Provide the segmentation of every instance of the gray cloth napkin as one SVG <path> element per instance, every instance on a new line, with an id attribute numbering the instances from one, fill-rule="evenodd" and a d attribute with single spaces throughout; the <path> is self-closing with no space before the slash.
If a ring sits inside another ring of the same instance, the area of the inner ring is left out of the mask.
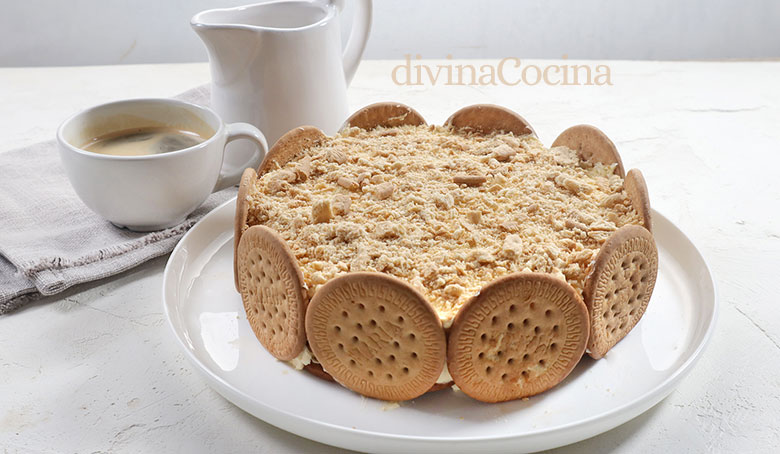
<path id="1" fill-rule="evenodd" d="M 205 214 L 235 194 L 233 187 L 212 195 L 180 225 L 164 230 L 148 233 L 139 233 L 117 228 L 88 209 L 75 194 L 61 166 L 56 141 L 52 140 L 23 148 L 0 153 L 0 315 L 22 306 L 43 295 L 52 295 L 78 284 L 93 281 L 120 273 L 153 258 L 170 252 L 181 236 Z M 207 85 L 184 92 L 175 98 L 203 105 L 208 103 L 209 93 Z"/>

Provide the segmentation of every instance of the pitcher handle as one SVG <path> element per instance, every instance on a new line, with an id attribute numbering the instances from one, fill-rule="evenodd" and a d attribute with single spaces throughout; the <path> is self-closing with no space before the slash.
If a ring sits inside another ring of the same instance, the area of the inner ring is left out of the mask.
<path id="1" fill-rule="evenodd" d="M 372 0 L 356 0 L 354 17 L 349 37 L 343 53 L 343 60 L 345 77 L 347 86 L 349 86 L 359 64 L 369 36 L 372 22 Z M 344 0 L 334 0 L 340 11 L 343 9 Z"/>
<path id="2" fill-rule="evenodd" d="M 243 171 L 248 167 L 257 168 L 264 158 L 268 150 L 267 140 L 260 130 L 251 124 L 238 122 L 226 125 L 227 135 L 225 147 L 231 142 L 237 139 L 248 139 L 253 142 L 255 146 L 255 150 L 251 157 L 242 165 L 238 166 L 226 166 L 224 162 L 224 155 L 228 152 L 223 152 L 223 165 L 218 179 L 212 192 L 216 192 L 239 183 Z"/>

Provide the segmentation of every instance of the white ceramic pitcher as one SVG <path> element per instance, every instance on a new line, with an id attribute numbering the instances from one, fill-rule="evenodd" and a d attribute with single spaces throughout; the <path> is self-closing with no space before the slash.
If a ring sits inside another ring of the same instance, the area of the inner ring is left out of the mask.
<path id="1" fill-rule="evenodd" d="M 339 17 L 345 0 L 317 0 L 313 1 L 276 1 L 226 9 L 214 9 L 199 13 L 192 18 L 191 25 L 206 45 L 209 56 L 212 79 L 211 105 L 226 122 L 246 122 L 257 126 L 265 135 L 270 145 L 286 132 L 300 125 L 314 125 L 328 134 L 334 134 L 347 117 L 346 89 L 358 66 L 370 31 L 372 8 L 371 0 L 356 0 L 355 16 L 346 48 L 342 51 Z"/>

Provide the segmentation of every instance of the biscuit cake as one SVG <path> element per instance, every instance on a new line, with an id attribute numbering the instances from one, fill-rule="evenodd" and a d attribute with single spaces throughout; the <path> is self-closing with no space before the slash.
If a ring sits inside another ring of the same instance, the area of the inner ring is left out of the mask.
<path id="1" fill-rule="evenodd" d="M 304 366 L 313 356 L 319 372 L 366 396 L 396 400 L 407 400 L 451 379 L 472 398 L 494 402 L 536 394 L 558 384 L 575 366 L 585 349 L 599 359 L 637 324 L 649 300 L 657 271 L 657 254 L 651 233 L 649 199 L 642 174 L 634 168 L 626 175 L 614 144 L 597 128 L 582 125 L 567 129 L 550 147 L 545 147 L 522 116 L 496 106 L 471 106 L 456 113 L 442 126 L 427 125 L 417 112 L 403 105 L 383 103 L 357 111 L 338 134 L 328 137 L 314 127 L 297 128 L 280 139 L 258 169 L 245 172 L 236 206 L 236 282 L 259 340 L 277 357 Z"/>

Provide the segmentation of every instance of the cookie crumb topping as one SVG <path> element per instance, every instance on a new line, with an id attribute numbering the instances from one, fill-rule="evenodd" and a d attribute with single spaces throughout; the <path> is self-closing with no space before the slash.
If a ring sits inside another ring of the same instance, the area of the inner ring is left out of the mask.
<path id="1" fill-rule="evenodd" d="M 565 279 L 581 295 L 593 259 L 608 236 L 623 225 L 643 223 L 623 190 L 623 179 L 613 173 L 614 167 L 582 161 L 566 147 L 547 148 L 533 135 L 496 134 L 488 136 L 459 134 L 444 126 L 403 126 L 370 130 L 350 128 L 302 152 L 284 166 L 277 166 L 259 177 L 247 195 L 249 206 L 248 224 L 269 226 L 285 239 L 299 263 L 311 297 L 321 285 L 335 277 L 354 271 L 382 272 L 400 278 L 424 294 L 447 327 L 461 306 L 486 284 L 503 275 L 524 270 L 554 274 Z"/>

